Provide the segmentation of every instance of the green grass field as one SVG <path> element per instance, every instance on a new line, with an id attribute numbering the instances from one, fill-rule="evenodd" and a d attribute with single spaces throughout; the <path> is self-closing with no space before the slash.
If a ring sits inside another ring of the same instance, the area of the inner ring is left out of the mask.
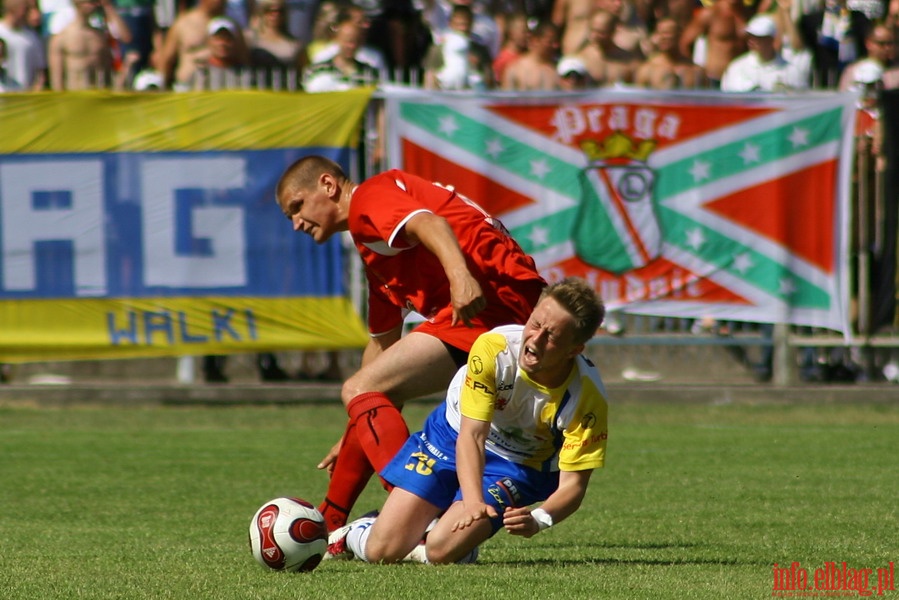
<path id="1" fill-rule="evenodd" d="M 246 533 L 253 512 L 272 496 L 298 495 L 318 503 L 326 487 L 326 477 L 313 466 L 339 436 L 345 418 L 339 406 L 119 409 L 56 409 L 0 408 L 0 592 L 3 599 L 244 599 L 433 598 L 437 599 L 758 598 L 773 596 L 773 564 L 800 563 L 810 576 L 827 561 L 875 570 L 869 585 L 876 597 L 876 570 L 899 560 L 899 468 L 899 402 L 856 405 L 676 405 L 644 404 L 612 406 L 607 468 L 595 474 L 583 508 L 567 521 L 529 540 L 499 534 L 482 547 L 480 563 L 466 566 L 369 565 L 358 562 L 328 562 L 307 575 L 266 571 L 250 557 Z M 371 484 L 356 509 L 361 513 L 379 505 L 385 493 Z M 431 405 L 410 405 L 405 414 L 415 428 Z M 883 597 L 899 598 L 899 591 L 886 591 Z"/>

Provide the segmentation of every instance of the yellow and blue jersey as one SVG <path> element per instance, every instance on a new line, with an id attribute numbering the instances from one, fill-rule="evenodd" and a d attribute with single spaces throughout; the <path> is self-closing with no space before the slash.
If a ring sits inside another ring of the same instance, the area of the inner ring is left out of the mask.
<path id="1" fill-rule="evenodd" d="M 523 326 L 511 325 L 497 328 L 479 337 L 472 348 L 467 365 L 456 374 L 448 390 L 445 412 L 446 423 L 458 433 L 462 415 L 473 419 L 492 422 L 487 441 L 487 451 L 511 461 L 545 472 L 596 469 L 604 466 L 608 429 L 606 393 L 598 370 L 585 356 L 578 356 L 570 376 L 558 388 L 548 388 L 531 380 L 518 366 Z"/>

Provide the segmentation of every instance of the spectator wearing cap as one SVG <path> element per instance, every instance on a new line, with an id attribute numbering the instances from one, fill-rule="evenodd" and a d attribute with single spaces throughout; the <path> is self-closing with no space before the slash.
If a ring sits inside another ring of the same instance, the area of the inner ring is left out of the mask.
<path id="1" fill-rule="evenodd" d="M 166 83 L 164 76 L 159 68 L 159 61 L 161 50 L 161 46 L 154 46 L 146 67 L 141 69 L 135 65 L 140 61 L 136 60 L 137 54 L 133 52 L 129 53 L 129 60 L 134 60 L 135 64 L 134 69 L 130 68 L 123 78 L 121 89 L 130 89 L 134 91 L 159 91 L 168 89 Z"/>
<path id="2" fill-rule="evenodd" d="M 809 75 L 811 63 L 809 53 L 800 47 L 794 47 L 789 60 L 777 49 L 776 42 L 778 32 L 775 20 L 771 15 L 763 14 L 754 17 L 749 21 L 745 29 L 749 51 L 731 61 L 724 73 L 721 83 L 721 90 L 729 92 L 741 92 L 762 91 L 769 92 L 808 89 L 809 84 Z"/>
<path id="3" fill-rule="evenodd" d="M 247 68 L 249 64 L 248 52 L 239 23 L 226 16 L 215 16 L 209 20 L 206 26 L 206 35 L 204 47 L 193 54 L 193 68 L 188 81 L 179 80 L 172 86 L 175 91 L 234 88 L 246 83 L 239 79 L 243 73 L 252 74 Z"/>
<path id="4" fill-rule="evenodd" d="M 246 53 L 241 51 L 240 43 L 241 37 L 241 32 L 237 23 L 228 17 L 216 17 L 210 21 L 207 30 L 208 34 L 207 45 L 209 50 L 205 73 L 208 78 L 208 84 L 203 86 L 213 89 L 219 89 L 225 87 L 237 87 L 231 81 L 235 81 L 245 67 L 249 64 Z"/>
<path id="5" fill-rule="evenodd" d="M 658 21 L 652 40 L 655 48 L 647 60 L 640 65 L 637 70 L 634 83 L 640 87 L 663 90 L 676 89 L 687 89 L 701 87 L 705 82 L 704 71 L 689 58 L 681 53 L 678 42 L 680 37 L 680 27 L 674 19 L 666 17 Z"/>
<path id="6" fill-rule="evenodd" d="M 133 79 L 132 84 L 132 89 L 136 91 L 160 91 L 165 89 L 165 84 L 164 77 L 157 71 L 146 69 L 137 73 Z"/>
<path id="7" fill-rule="evenodd" d="M 577 91 L 587 89 L 590 85 L 591 81 L 586 67 L 581 59 L 576 56 L 567 56 L 560 59 L 557 66 L 557 70 L 560 80 L 560 89 L 564 91 Z"/>
<path id="8" fill-rule="evenodd" d="M 209 49 L 207 42 L 210 21 L 224 14 L 226 0 L 199 0 L 196 6 L 178 16 L 167 33 L 160 57 L 160 70 L 174 91 L 184 91 L 192 88 L 194 75 L 198 67 L 205 66 L 209 58 Z M 237 52 L 242 55 L 242 62 L 247 62 L 248 51 L 242 34 L 239 29 L 235 32 Z"/>

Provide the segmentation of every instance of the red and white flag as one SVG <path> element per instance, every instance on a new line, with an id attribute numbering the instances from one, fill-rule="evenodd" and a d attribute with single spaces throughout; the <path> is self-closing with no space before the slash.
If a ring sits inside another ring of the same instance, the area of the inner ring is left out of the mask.
<path id="1" fill-rule="evenodd" d="M 454 186 L 501 219 L 551 282 L 572 274 L 586 278 L 599 290 L 609 308 L 637 314 L 789 323 L 848 331 L 848 247 L 849 182 L 855 102 L 854 94 L 746 95 L 696 92 L 666 93 L 603 89 L 584 94 L 535 96 L 439 94 L 389 89 L 385 91 L 390 165 Z"/>

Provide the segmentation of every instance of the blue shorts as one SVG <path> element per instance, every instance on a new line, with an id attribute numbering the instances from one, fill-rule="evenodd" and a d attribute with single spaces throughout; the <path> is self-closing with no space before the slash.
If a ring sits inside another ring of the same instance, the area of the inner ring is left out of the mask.
<path id="1" fill-rule="evenodd" d="M 425 500 L 443 510 L 447 509 L 454 501 L 462 500 L 455 464 L 455 432 L 447 425 L 443 433 L 435 435 L 433 427 L 413 434 L 380 474 L 388 482 Z M 512 462 L 488 452 L 485 456 L 485 468 L 483 478 L 484 501 L 495 508 L 499 516 L 490 520 L 494 533 L 502 527 L 502 515 L 506 507 L 522 507 L 544 500 L 558 487 L 558 472 L 544 473 Z"/>

